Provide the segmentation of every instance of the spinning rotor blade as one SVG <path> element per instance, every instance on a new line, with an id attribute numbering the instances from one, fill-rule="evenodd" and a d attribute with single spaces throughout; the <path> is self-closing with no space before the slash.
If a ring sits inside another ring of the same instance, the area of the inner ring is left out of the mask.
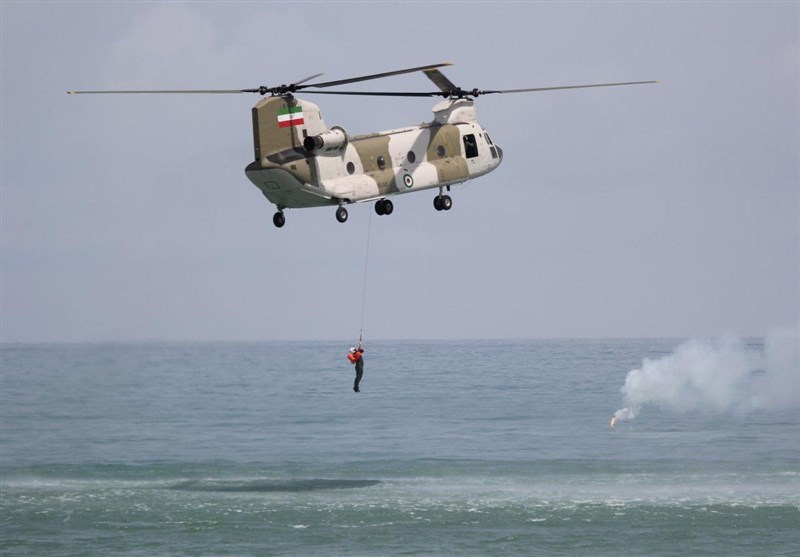
<path id="1" fill-rule="evenodd" d="M 283 85 L 275 88 L 269 88 L 265 86 L 260 86 L 259 88 L 243 89 L 217 89 L 195 90 L 97 90 L 75 91 L 67 91 L 67 94 L 230 94 L 253 93 L 259 93 L 263 95 L 288 86 Z M 313 76 L 308 79 L 310 79 L 317 76 Z"/>
<path id="2" fill-rule="evenodd" d="M 257 92 L 257 90 L 89 90 L 87 91 L 67 91 L 67 94 L 228 94 L 250 92 Z"/>
<path id="3" fill-rule="evenodd" d="M 307 77 L 298 81 L 294 82 L 294 85 L 299 85 L 305 82 L 323 75 L 323 73 L 319 73 Z"/>
<path id="4" fill-rule="evenodd" d="M 311 87 L 316 88 L 322 88 L 382 78 L 397 75 L 435 69 L 440 67 L 452 65 L 450 62 L 443 63 L 398 70 L 333 81 L 311 84 L 304 83 L 324 74 L 318 73 L 288 85 L 284 84 L 279 86 L 261 86 L 249 89 L 199 90 L 105 90 L 83 91 L 68 91 L 67 94 L 224 94 L 257 93 L 264 95 L 268 93 L 275 95 L 285 95 Z"/>
<path id="5" fill-rule="evenodd" d="M 445 81 L 441 81 L 437 76 L 435 81 L 442 90 L 434 92 L 410 92 L 388 91 L 379 92 L 371 91 L 318 91 L 304 90 L 304 94 L 351 95 L 374 96 L 407 97 L 437 97 L 437 96 L 454 98 L 473 97 L 489 94 L 496 94 L 533 92 L 568 89 L 590 88 L 659 83 L 659 81 L 645 81 L 565 86 L 498 90 L 481 90 L 476 88 L 471 90 L 464 90 L 456 86 L 447 89 L 445 82 L 452 85 L 440 72 L 435 70 L 431 72 L 425 71 L 426 74 L 437 74 Z"/>
<path id="6" fill-rule="evenodd" d="M 476 88 L 469 91 L 464 90 L 452 83 L 449 79 L 436 69 L 423 70 L 425 74 L 442 92 L 442 96 L 456 97 L 461 98 L 467 96 L 476 97 L 484 94 L 501 93 L 510 93 L 529 92 L 564 89 L 570 89 L 613 86 L 655 83 L 654 81 L 648 81 L 617 83 L 596 84 L 568 86 L 503 90 L 480 90 Z"/>
<path id="7" fill-rule="evenodd" d="M 381 73 L 327 82 L 304 85 L 297 89 L 304 89 L 309 87 L 322 88 L 346 84 L 376 79 L 420 71 L 432 70 L 436 68 L 453 65 L 449 62 L 444 63 L 429 65 Z"/>
<path id="8" fill-rule="evenodd" d="M 279 95 L 286 95 L 302 90 L 308 94 L 325 94 L 398 97 L 437 97 L 453 98 L 476 97 L 487 94 L 500 94 L 605 87 L 659 83 L 656 81 L 641 81 L 547 87 L 495 90 L 483 90 L 475 88 L 471 90 L 464 90 L 454 84 L 436 68 L 453 65 L 448 62 L 435 64 L 325 82 L 307 84 L 306 82 L 323 75 L 320 72 L 290 84 L 270 87 L 264 86 L 248 89 L 162 90 L 110 90 L 68 91 L 67 94 L 229 94 L 252 93 Z M 306 90 L 310 88 L 319 89 L 398 75 L 421 71 L 441 90 L 434 92 L 410 92 L 388 91 L 379 92 L 359 91 L 326 91 Z"/>
<path id="9" fill-rule="evenodd" d="M 503 90 L 474 90 L 481 94 L 506 93 L 535 92 L 542 91 L 585 88 L 604 87 L 646 84 L 660 83 L 658 81 L 637 81 L 635 82 L 626 82 L 597 84 L 579 85 L 567 86 L 547 87 L 533 88 L 513 89 Z"/>
<path id="10" fill-rule="evenodd" d="M 424 70 L 425 75 L 443 92 L 446 93 L 457 90 L 459 88 L 446 77 L 436 69 Z"/>
<path id="11" fill-rule="evenodd" d="M 385 91 L 381 92 L 355 91 L 324 91 L 304 90 L 302 94 L 342 95 L 361 96 L 378 96 L 401 97 L 432 97 L 443 96 L 442 92 L 399 92 Z"/>

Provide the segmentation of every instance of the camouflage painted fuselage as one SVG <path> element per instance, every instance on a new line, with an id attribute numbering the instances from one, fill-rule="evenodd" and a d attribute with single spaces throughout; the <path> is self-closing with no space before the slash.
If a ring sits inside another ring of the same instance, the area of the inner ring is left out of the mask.
<path id="1" fill-rule="evenodd" d="M 246 175 L 278 209 L 331 205 L 378 199 L 392 195 L 460 183 L 487 173 L 496 168 L 502 160 L 502 151 L 493 144 L 483 128 L 476 122 L 473 102 L 469 99 L 448 99 L 434 106 L 434 121 L 422 125 L 359 136 L 348 137 L 343 129 L 336 127 L 329 130 L 325 125 L 318 106 L 310 102 L 287 96 L 265 98 L 253 108 L 253 120 L 255 160 L 245 168 Z M 317 147 L 310 151 L 306 148 L 315 137 Z"/>

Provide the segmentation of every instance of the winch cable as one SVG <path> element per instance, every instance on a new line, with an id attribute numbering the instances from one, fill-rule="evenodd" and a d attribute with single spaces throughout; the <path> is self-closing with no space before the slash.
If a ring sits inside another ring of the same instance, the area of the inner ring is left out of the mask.
<path id="1" fill-rule="evenodd" d="M 370 244 L 372 211 L 369 211 L 368 229 L 366 245 L 366 249 L 364 269 L 364 273 L 362 294 L 361 315 L 361 322 L 359 338 L 359 345 L 362 342 L 363 336 L 365 313 L 365 306 L 367 286 L 368 271 Z"/>

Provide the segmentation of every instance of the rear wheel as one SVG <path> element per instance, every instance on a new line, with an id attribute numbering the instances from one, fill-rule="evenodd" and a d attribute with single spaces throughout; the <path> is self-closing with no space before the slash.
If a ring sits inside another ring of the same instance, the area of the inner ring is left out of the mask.
<path id="1" fill-rule="evenodd" d="M 443 196 L 439 195 L 433 199 L 433 203 L 434 207 L 437 211 L 441 211 L 442 209 L 442 197 Z"/>
<path id="2" fill-rule="evenodd" d="M 451 209 L 452 205 L 452 200 L 450 196 L 445 194 L 442 198 L 441 202 L 442 210 L 443 210 L 447 211 Z"/>
<path id="3" fill-rule="evenodd" d="M 380 199 L 375 204 L 375 212 L 379 215 L 390 215 L 393 211 L 393 203 L 388 199 Z"/>
<path id="4" fill-rule="evenodd" d="M 282 211 L 279 211 L 274 214 L 273 219 L 273 224 L 278 228 L 280 228 L 284 226 L 285 222 L 285 217 Z"/>
<path id="5" fill-rule="evenodd" d="M 345 207 L 339 207 L 336 211 L 336 218 L 338 222 L 342 223 L 346 222 L 348 218 L 348 213 Z"/>

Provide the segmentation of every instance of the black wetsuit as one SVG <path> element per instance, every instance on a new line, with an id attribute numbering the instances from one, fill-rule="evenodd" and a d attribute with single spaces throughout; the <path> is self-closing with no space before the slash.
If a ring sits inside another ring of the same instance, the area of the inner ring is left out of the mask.
<path id="1" fill-rule="evenodd" d="M 363 357 L 363 350 L 359 350 L 359 354 L 361 357 L 356 361 L 355 365 L 356 375 L 353 389 L 356 392 L 360 392 L 359 386 L 363 373 L 364 362 Z"/>

